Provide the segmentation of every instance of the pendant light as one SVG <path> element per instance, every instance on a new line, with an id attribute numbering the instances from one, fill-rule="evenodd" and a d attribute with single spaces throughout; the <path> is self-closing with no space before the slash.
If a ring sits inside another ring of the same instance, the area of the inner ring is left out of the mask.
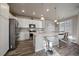
<path id="1" fill-rule="evenodd" d="M 57 19 L 56 8 L 55 6 L 54 10 L 55 8 L 55 18 L 54 22 L 57 24 L 59 24 Z"/>

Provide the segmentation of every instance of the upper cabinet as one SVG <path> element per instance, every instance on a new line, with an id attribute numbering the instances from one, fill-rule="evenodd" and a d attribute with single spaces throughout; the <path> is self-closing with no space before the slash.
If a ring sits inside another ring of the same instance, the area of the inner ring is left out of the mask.
<path id="1" fill-rule="evenodd" d="M 8 4 L 2 3 L 0 3 L 0 16 L 7 17 L 8 19 L 9 15 L 9 8 Z"/>
<path id="2" fill-rule="evenodd" d="M 41 20 L 32 20 L 31 23 L 36 25 L 36 28 L 43 28 L 43 26 L 41 25 L 43 25 Z"/>
<path id="3" fill-rule="evenodd" d="M 35 24 L 36 26 L 36 28 L 43 28 L 42 23 L 42 21 L 40 20 L 32 20 L 28 18 L 17 18 L 18 23 L 19 23 L 18 27 L 23 28 L 29 28 L 29 24 Z"/>
<path id="4" fill-rule="evenodd" d="M 17 18 L 18 23 L 19 23 L 18 27 L 23 28 L 28 28 L 29 27 L 29 23 L 31 23 L 30 20 L 32 19 L 24 18 Z"/>

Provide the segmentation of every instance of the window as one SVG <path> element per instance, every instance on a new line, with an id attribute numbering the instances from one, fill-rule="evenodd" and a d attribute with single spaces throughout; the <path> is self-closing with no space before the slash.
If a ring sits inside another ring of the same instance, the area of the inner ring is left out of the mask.
<path id="1" fill-rule="evenodd" d="M 72 34 L 72 19 L 68 19 L 70 20 L 66 20 L 64 21 L 59 23 L 59 31 L 62 32 L 60 31 L 69 32 L 67 33 Z"/>

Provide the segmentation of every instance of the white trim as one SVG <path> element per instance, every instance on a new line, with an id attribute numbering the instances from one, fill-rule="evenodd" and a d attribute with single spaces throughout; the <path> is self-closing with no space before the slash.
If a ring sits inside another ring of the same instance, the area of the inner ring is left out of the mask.
<path id="1" fill-rule="evenodd" d="M 9 49 L 8 47 L 7 49 L 1 50 L 0 56 L 4 56 L 7 52 Z"/>

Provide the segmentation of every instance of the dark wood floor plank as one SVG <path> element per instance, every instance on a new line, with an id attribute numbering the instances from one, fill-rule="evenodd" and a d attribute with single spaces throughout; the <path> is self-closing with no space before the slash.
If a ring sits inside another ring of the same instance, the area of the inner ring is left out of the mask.
<path id="1" fill-rule="evenodd" d="M 5 55 L 8 56 L 47 56 L 46 52 L 44 51 L 46 50 L 42 50 L 38 52 L 34 53 L 33 42 L 32 40 L 28 40 L 30 41 L 25 41 L 17 42 L 17 48 L 14 50 L 10 51 Z M 79 45 L 78 45 L 74 43 L 72 43 L 68 46 L 66 46 L 68 45 L 62 42 L 60 42 L 60 47 L 56 47 L 56 45 L 54 48 L 59 55 L 62 56 L 79 56 Z M 55 52 L 54 51 L 54 53 L 55 53 Z"/>

